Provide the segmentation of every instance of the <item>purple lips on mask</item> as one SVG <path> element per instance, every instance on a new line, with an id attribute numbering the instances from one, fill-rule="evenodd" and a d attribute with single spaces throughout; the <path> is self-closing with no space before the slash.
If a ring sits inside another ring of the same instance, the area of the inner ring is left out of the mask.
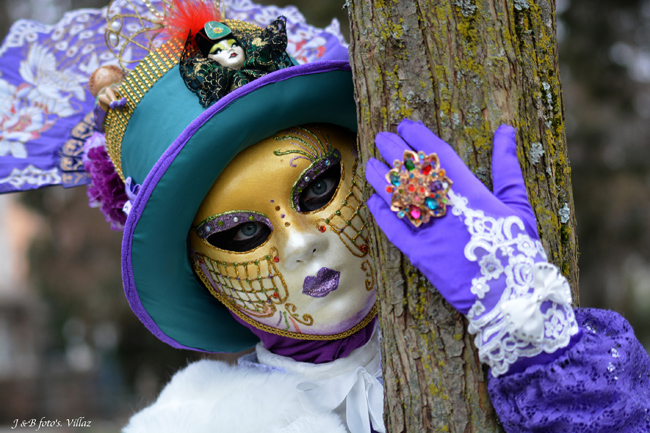
<path id="1" fill-rule="evenodd" d="M 312 297 L 320 298 L 337 289 L 339 284 L 340 272 L 324 267 L 318 271 L 317 276 L 307 276 L 304 281 L 302 293 Z"/>

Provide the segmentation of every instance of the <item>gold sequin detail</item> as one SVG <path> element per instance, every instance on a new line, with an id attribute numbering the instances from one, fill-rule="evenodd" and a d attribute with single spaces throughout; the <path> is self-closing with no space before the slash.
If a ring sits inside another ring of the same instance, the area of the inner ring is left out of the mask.
<path id="1" fill-rule="evenodd" d="M 119 176 L 124 182 L 125 178 L 123 173 L 121 161 L 121 146 L 128 123 L 136 107 L 144 96 L 161 77 L 178 63 L 184 46 L 181 42 L 170 40 L 153 50 L 148 46 L 139 45 L 140 48 L 147 49 L 149 53 L 124 80 L 119 87 L 117 92 L 119 96 L 127 98 L 127 105 L 121 109 L 114 110 L 110 109 L 107 114 L 104 123 L 107 150 Z M 262 29 L 254 24 L 236 20 L 226 20 L 222 22 L 233 30 L 252 38 L 261 35 Z M 112 20 L 121 20 L 117 15 L 108 18 L 108 29 L 110 29 Z M 121 59 L 121 51 L 115 55 Z M 148 32 L 150 28 L 144 28 L 143 32 Z M 107 30 L 107 37 L 111 31 Z M 153 44 L 153 38 L 150 42 Z"/>
<path id="2" fill-rule="evenodd" d="M 177 64 L 182 50 L 182 45 L 170 40 L 144 58 L 136 68 L 126 77 L 117 90 L 120 97 L 126 97 L 127 105 L 121 109 L 109 109 L 105 119 L 104 127 L 106 132 L 106 147 L 110 158 L 117 172 L 124 182 L 125 178 L 122 170 L 121 157 L 121 146 L 128 123 L 135 109 L 148 90 L 167 72 Z"/>
<path id="3" fill-rule="evenodd" d="M 129 65 L 140 62 L 137 55 L 134 60 L 129 57 L 133 51 L 137 52 L 141 50 L 152 53 L 160 43 L 159 37 L 165 18 L 166 11 L 173 8 L 172 0 L 163 0 L 155 5 L 149 0 L 141 0 L 151 15 L 144 13 L 140 13 L 140 8 L 133 4 L 134 0 L 127 0 L 132 6 L 130 13 L 114 13 L 121 10 L 123 6 L 114 4 L 119 0 L 110 0 L 107 10 L 105 37 L 107 47 L 117 59 L 121 68 L 127 70 Z M 233 30 L 250 38 L 260 37 L 262 29 L 254 24 L 236 20 L 224 19 L 221 21 Z M 220 16 L 224 17 L 226 13 L 222 12 Z"/>
<path id="4" fill-rule="evenodd" d="M 237 20 L 225 19 L 222 22 L 230 28 L 233 32 L 237 33 L 242 34 L 247 37 L 252 39 L 260 36 L 262 32 L 262 28 L 254 24 L 247 22 Z"/>

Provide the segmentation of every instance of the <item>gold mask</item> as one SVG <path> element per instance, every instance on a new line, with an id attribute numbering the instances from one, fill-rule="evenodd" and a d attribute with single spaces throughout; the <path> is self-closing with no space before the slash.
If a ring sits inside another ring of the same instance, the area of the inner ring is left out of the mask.
<path id="1" fill-rule="evenodd" d="M 284 130 L 242 151 L 223 171 L 207 195 L 197 213 L 189 237 L 194 268 L 212 294 L 237 315 L 259 329 L 299 339 L 327 339 L 342 338 L 355 332 L 367 324 L 376 314 L 375 300 L 376 295 L 368 249 L 367 215 L 362 207 L 362 180 L 357 170 L 357 162 L 354 152 L 355 136 L 350 131 L 331 125 L 308 125 Z"/>

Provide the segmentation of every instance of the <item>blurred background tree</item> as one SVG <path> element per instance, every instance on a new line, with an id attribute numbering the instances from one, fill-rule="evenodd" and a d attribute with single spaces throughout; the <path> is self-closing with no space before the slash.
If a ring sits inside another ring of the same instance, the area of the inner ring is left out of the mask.
<path id="1" fill-rule="evenodd" d="M 29 254 L 28 300 L 17 304 L 0 296 L 0 318 L 27 331 L 13 340 L 31 343 L 38 358 L 29 375 L 0 369 L 0 425 L 9 425 L 17 418 L 44 417 L 55 418 L 85 417 L 96 421 L 113 420 L 102 431 L 117 431 L 132 412 L 150 402 L 175 370 L 202 355 L 170 348 L 153 337 L 132 314 L 122 293 L 119 260 L 121 233 L 111 231 L 100 212 L 88 208 L 84 187 L 70 190 L 53 188 L 21 194 L 20 201 L 39 217 Z M 650 137 L 650 0 L 557 0 L 558 32 L 567 129 L 581 254 L 580 290 L 582 306 L 615 309 L 629 319 L 646 349 L 650 348 L 650 154 L 647 142 Z M 26 17 L 48 23 L 56 22 L 67 9 L 105 6 L 107 0 L 5 0 L 0 3 L 0 35 L 5 36 L 12 21 Z M 284 6 L 295 3 L 311 24 L 325 28 L 335 16 L 348 36 L 348 23 L 343 1 L 265 0 L 260 3 Z M 0 362 L 16 356 L 15 347 L 7 345 L 0 319 Z"/>
<path id="2" fill-rule="evenodd" d="M 559 28 L 560 56 L 566 111 L 567 136 L 573 173 L 574 196 L 577 215 L 580 246 L 580 285 L 582 306 L 608 308 L 621 312 L 633 325 L 638 337 L 646 349 L 650 348 L 650 239 L 650 88 L 650 0 L 594 0 L 589 2 L 562 0 L 557 2 L 562 24 Z"/>

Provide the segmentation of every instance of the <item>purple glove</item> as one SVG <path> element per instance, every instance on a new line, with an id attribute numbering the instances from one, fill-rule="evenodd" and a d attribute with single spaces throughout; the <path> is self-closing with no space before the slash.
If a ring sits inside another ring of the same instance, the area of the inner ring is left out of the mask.
<path id="1" fill-rule="evenodd" d="M 491 193 L 472 173 L 450 147 L 422 124 L 405 119 L 398 126 L 398 134 L 378 133 L 375 142 L 385 161 L 403 160 L 405 150 L 422 151 L 426 154 L 436 153 L 453 184 L 449 193 L 449 208 L 446 215 L 416 228 L 408 221 L 400 219 L 390 208 L 391 194 L 386 192 L 388 167 L 374 158 L 367 163 L 366 178 L 377 192 L 367 202 L 368 207 L 389 240 L 400 249 L 454 307 L 470 319 L 469 331 L 476 334 L 476 342 L 481 360 L 491 366 L 494 376 L 504 373 L 519 357 L 533 357 L 544 352 L 551 353 L 569 344 L 571 336 L 579 332 L 571 305 L 570 289 L 566 280 L 553 265 L 548 264 L 545 253 L 538 239 L 534 214 L 528 202 L 524 183 L 516 154 L 515 130 L 503 124 L 494 134 L 493 179 L 495 194 Z"/>
<path id="2" fill-rule="evenodd" d="M 96 100 L 93 112 L 96 129 L 101 132 L 104 132 L 103 124 L 105 117 L 107 113 L 102 109 Z M 111 109 L 123 109 L 127 104 L 126 98 L 121 98 L 121 99 L 110 102 L 109 107 Z"/>

